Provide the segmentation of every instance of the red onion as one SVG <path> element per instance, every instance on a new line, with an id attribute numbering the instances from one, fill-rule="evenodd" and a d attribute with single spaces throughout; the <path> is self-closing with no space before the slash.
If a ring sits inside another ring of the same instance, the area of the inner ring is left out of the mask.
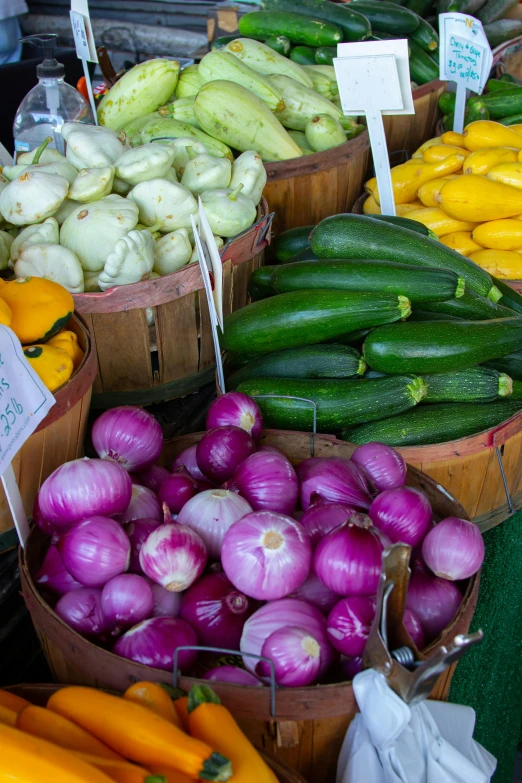
<path id="1" fill-rule="evenodd" d="M 117 463 L 105 460 L 84 458 L 65 463 L 52 473 L 41 486 L 38 498 L 40 510 L 47 522 L 60 529 L 64 529 L 81 520 L 91 516 L 110 516 L 121 514 L 127 509 L 131 497 L 132 485 L 128 473 Z"/>
<path id="2" fill-rule="evenodd" d="M 286 458 L 286 456 L 282 450 L 276 447 L 266 444 L 260 444 L 262 445 L 258 445 L 257 450 L 258 451 L 270 453 L 277 454 Z"/>
<path id="3" fill-rule="evenodd" d="M 128 406 L 122 406 L 105 411 L 95 422 L 92 429 L 92 440 L 95 450 L 102 459 L 113 460 L 122 465 L 127 471 L 138 471 L 147 469 L 158 460 L 163 446 L 163 437 L 161 427 L 154 417 L 146 411 L 140 408 Z"/>
<path id="4" fill-rule="evenodd" d="M 423 539 L 432 524 L 432 512 L 430 504 L 426 496 L 418 490 L 408 487 L 387 490 L 378 495 L 371 504 L 368 514 L 376 527 L 388 536 L 392 543 L 406 543 L 414 549 Z"/>
<path id="5" fill-rule="evenodd" d="M 297 504 L 299 490 L 297 476 L 290 462 L 283 456 L 269 452 L 258 452 L 253 454 L 241 463 L 227 487 L 238 492 L 247 500 L 254 510 L 267 510 L 290 515 L 294 510 Z"/>
<path id="6" fill-rule="evenodd" d="M 371 502 L 368 485 L 362 470 L 355 464 L 345 458 L 324 458 L 318 463 L 306 470 L 302 479 L 300 493 L 301 505 L 304 510 L 321 500 L 336 503 L 342 503 L 362 509 L 368 509 Z"/>
<path id="7" fill-rule="evenodd" d="M 81 588 L 67 593 L 60 598 L 55 607 L 55 611 L 61 619 L 77 632 L 88 637 L 100 636 L 108 629 L 108 624 L 101 607 L 101 590 L 88 587 Z"/>
<path id="8" fill-rule="evenodd" d="M 83 587 L 81 583 L 74 579 L 70 573 L 66 570 L 56 546 L 51 545 L 46 554 L 41 567 L 36 577 L 36 583 L 42 588 L 50 591 L 58 595 L 63 595 L 67 593 Z"/>
<path id="9" fill-rule="evenodd" d="M 177 647 L 197 645 L 197 637 L 190 625 L 178 618 L 154 617 L 143 621 L 132 628 L 119 638 L 112 651 L 120 656 L 151 667 L 166 670 L 172 673 L 174 662 L 174 652 Z M 193 664 L 197 655 L 197 651 L 181 651 L 178 656 L 178 665 L 181 670 L 188 670 Z"/>
<path id="10" fill-rule="evenodd" d="M 232 584 L 223 573 L 211 573 L 201 578 L 187 590 L 182 599 L 180 616 L 194 628 L 201 643 L 205 645 L 238 650 L 242 631 L 245 622 L 257 607 L 254 602 L 242 593 L 236 590 Z"/>
<path id="11" fill-rule="evenodd" d="M 421 650 L 425 645 L 425 638 L 421 623 L 416 614 L 407 607 L 404 612 L 403 623 L 417 649 Z"/>
<path id="12" fill-rule="evenodd" d="M 58 540 L 59 534 L 54 525 L 47 520 L 42 514 L 37 497 L 34 502 L 32 512 L 32 519 L 38 528 L 47 535 L 49 535 L 55 539 L 52 543 L 54 543 Z M 64 529 L 59 527 L 58 529 Z"/>
<path id="13" fill-rule="evenodd" d="M 372 595 L 376 593 L 381 572 L 381 565 L 383 546 L 377 535 L 370 530 L 348 522 L 337 528 L 322 539 L 315 550 L 314 559 L 314 571 L 329 589 L 340 595 Z"/>
<path id="14" fill-rule="evenodd" d="M 301 628 L 309 632 L 321 645 L 325 645 L 327 652 L 320 673 L 324 672 L 333 659 L 333 653 L 329 647 L 326 630 L 326 620 L 318 609 L 305 601 L 291 598 L 287 598 L 271 602 L 260 608 L 246 621 L 240 641 L 240 652 L 260 655 L 264 642 L 274 631 L 291 626 Z M 243 660 L 244 664 L 249 671 L 254 672 L 258 661 L 254 658 L 245 656 Z"/>
<path id="15" fill-rule="evenodd" d="M 169 591 L 160 585 L 151 581 L 150 584 L 154 599 L 154 604 L 152 616 L 157 617 L 178 617 L 181 605 L 181 594 Z"/>
<path id="16" fill-rule="evenodd" d="M 407 607 L 412 610 L 421 623 L 427 642 L 431 642 L 453 621 L 462 601 L 462 595 L 454 583 L 431 575 L 420 569 L 415 569 L 412 574 L 409 585 L 407 597 Z"/>
<path id="17" fill-rule="evenodd" d="M 155 493 L 157 493 L 163 480 L 170 475 L 168 470 L 166 468 L 156 465 L 154 465 L 146 470 L 132 475 L 132 481 L 145 487 Z"/>
<path id="18" fill-rule="evenodd" d="M 351 460 L 361 467 L 369 478 L 372 484 L 378 492 L 390 489 L 395 489 L 405 485 L 407 468 L 403 457 L 395 450 L 389 446 L 378 442 L 370 442 L 358 447 L 352 455 Z"/>
<path id="19" fill-rule="evenodd" d="M 172 473 L 176 472 L 181 468 L 185 468 L 188 473 L 195 479 L 198 481 L 205 480 L 205 477 L 198 466 L 196 456 L 197 444 L 194 444 L 182 451 L 176 458 L 172 466 Z"/>
<path id="20" fill-rule="evenodd" d="M 163 525 L 152 532 L 142 546 L 140 553 L 140 565 L 144 573 L 154 581 L 172 592 L 180 592 L 188 588 L 201 574 L 205 567 L 207 557 L 205 546 L 199 535 L 186 526 L 177 523 Z"/>
<path id="21" fill-rule="evenodd" d="M 121 574 L 109 580 L 102 589 L 102 610 L 112 631 L 113 635 L 117 635 L 122 631 L 151 616 L 154 605 L 154 600 L 151 588 L 148 583 L 143 577 L 133 574 Z"/>
<path id="22" fill-rule="evenodd" d="M 296 472 L 300 483 L 302 482 L 312 467 L 322 462 L 322 458 L 311 457 L 307 459 L 300 462 L 296 467 Z"/>
<path id="23" fill-rule="evenodd" d="M 431 529 L 426 536 L 422 545 L 422 553 L 427 566 L 439 577 L 454 581 L 468 578 L 476 573 L 480 568 L 484 559 L 484 544 L 481 532 L 475 523 L 455 517 L 448 517 Z"/>
<path id="24" fill-rule="evenodd" d="M 57 547 L 66 568 L 74 578 L 86 586 L 97 587 L 104 585 L 109 579 L 127 570 L 130 558 L 130 542 L 124 530 L 118 523 L 111 519 L 99 516 L 98 515 L 77 523 L 60 538 Z"/>
<path id="25" fill-rule="evenodd" d="M 306 600 L 321 610 L 324 614 L 328 614 L 333 607 L 339 600 L 339 596 L 331 591 L 317 576 L 312 569 L 304 583 L 298 589 L 292 593 L 290 597 Z"/>
<path id="26" fill-rule="evenodd" d="M 172 513 L 176 514 L 179 513 L 187 501 L 191 499 L 196 493 L 196 481 L 186 472 L 179 472 L 169 475 L 161 484 L 158 494 L 159 500 L 162 505 L 166 503 Z"/>
<path id="27" fill-rule="evenodd" d="M 222 426 L 208 431 L 198 443 L 196 454 L 198 465 L 206 478 L 216 483 L 223 483 L 232 477 L 238 465 L 253 453 L 255 449 L 252 437 L 242 428 L 235 426 Z"/>
<path id="28" fill-rule="evenodd" d="M 298 627 L 289 626 L 280 628 L 272 633 L 263 644 L 262 655 L 268 658 L 273 662 L 276 685 L 287 687 L 302 687 L 313 684 L 321 674 L 321 645 L 310 632 Z M 271 667 L 266 661 L 260 661 L 255 670 L 265 678 L 270 677 Z"/>
<path id="29" fill-rule="evenodd" d="M 355 509 L 339 503 L 333 503 L 321 502 L 308 508 L 304 513 L 300 521 L 303 526 L 307 531 L 310 537 L 312 545 L 314 549 L 322 538 L 337 527 L 349 519 L 352 514 L 355 513 Z"/>
<path id="30" fill-rule="evenodd" d="M 347 681 L 351 681 L 355 676 L 363 670 L 363 661 L 362 657 L 343 657 L 339 664 L 339 670 L 343 678 Z"/>
<path id="31" fill-rule="evenodd" d="M 268 511 L 262 511 L 249 513 L 231 526 L 225 535 L 222 548 L 221 559 L 224 570 L 233 585 L 247 595 L 260 600 L 272 600 L 285 597 L 302 585 L 310 570 L 312 555 L 310 540 L 301 525 L 291 518 Z"/>
<path id="32" fill-rule="evenodd" d="M 327 629 L 329 641 L 335 648 L 345 655 L 352 657 L 362 656 L 370 631 L 375 614 L 375 600 L 368 596 L 350 596 L 340 600 L 334 607 L 328 616 Z"/>
<path id="33" fill-rule="evenodd" d="M 205 544 L 209 558 L 219 560 L 221 553 L 221 548 L 225 534 L 231 525 L 253 510 L 248 502 L 234 492 L 222 489 L 211 489 L 200 493 L 189 500 L 181 510 L 177 521 L 195 530 L 200 536 Z"/>
<path id="34" fill-rule="evenodd" d="M 202 679 L 217 682 L 226 682 L 239 685 L 260 687 L 264 684 L 249 672 L 235 666 L 229 666 L 225 665 L 211 669 L 204 674 Z"/>
<path id="35" fill-rule="evenodd" d="M 155 493 L 151 490 L 139 485 L 133 485 L 131 499 L 126 511 L 117 519 L 122 525 L 138 519 L 153 519 L 159 522 L 163 521 L 163 513 L 161 505 Z"/>
<path id="36" fill-rule="evenodd" d="M 141 575 L 142 571 L 139 560 L 139 556 L 142 546 L 152 531 L 159 527 L 161 523 L 153 519 L 136 519 L 128 524 L 125 529 L 131 545 L 131 551 L 128 571 Z"/>
<path id="37" fill-rule="evenodd" d="M 263 425 L 261 410 L 254 400 L 241 392 L 233 391 L 218 397 L 211 405 L 207 414 L 206 425 L 206 430 L 227 425 L 233 425 L 246 430 L 255 440 L 260 436 Z"/>

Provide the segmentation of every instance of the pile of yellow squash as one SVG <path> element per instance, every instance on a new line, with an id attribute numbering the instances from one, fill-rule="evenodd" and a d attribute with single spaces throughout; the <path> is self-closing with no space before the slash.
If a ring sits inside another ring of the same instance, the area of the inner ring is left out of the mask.
<path id="1" fill-rule="evenodd" d="M 221 705 L 217 696 L 208 686 L 194 686 L 189 694 L 173 701 L 165 688 L 155 683 L 139 682 L 129 687 L 122 697 L 91 688 L 71 686 L 56 690 L 49 699 L 45 708 L 33 705 L 21 697 L 6 691 L 0 691 L 0 783 L 19 781 L 25 783 L 145 783 L 190 783 L 197 780 L 226 781 L 233 783 L 278 783 L 277 778 L 239 728 L 229 711 Z"/>
<path id="2" fill-rule="evenodd" d="M 414 154 L 411 160 L 392 169 L 392 181 L 397 214 L 423 223 L 447 246 L 461 253 L 497 277 L 509 279 L 522 279 L 522 125 L 505 126 L 493 121 L 476 121 L 468 125 L 461 135 L 451 131 L 427 141 Z M 374 177 L 365 184 L 368 195 L 363 208 L 365 214 L 380 214 L 378 186 Z"/>
<path id="3" fill-rule="evenodd" d="M 14 332 L 24 347 L 24 354 L 30 364 L 50 391 L 54 391 L 67 382 L 82 361 L 84 353 L 74 332 L 65 328 L 74 310 L 74 302 L 70 293 L 58 283 L 43 278 L 27 277 L 6 282 L 0 278 L 0 324 L 10 327 Z"/>

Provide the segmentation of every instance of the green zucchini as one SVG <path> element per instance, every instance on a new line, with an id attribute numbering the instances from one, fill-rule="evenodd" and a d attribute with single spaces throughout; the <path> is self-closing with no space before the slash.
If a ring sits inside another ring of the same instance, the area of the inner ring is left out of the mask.
<path id="1" fill-rule="evenodd" d="M 512 84 L 519 84 L 519 82 L 516 77 L 511 74 L 506 72 L 499 77 L 499 81 L 502 81 L 509 82 Z"/>
<path id="2" fill-rule="evenodd" d="M 386 261 L 346 259 L 330 260 L 325 258 L 310 262 L 303 261 L 298 263 L 275 266 L 271 274 L 271 285 L 277 293 L 308 289 L 328 289 L 395 294 L 406 296 L 412 302 L 433 303 L 464 294 L 465 281 L 448 270 L 429 269 Z"/>
<path id="3" fill-rule="evenodd" d="M 257 269 L 252 273 L 248 286 L 248 293 L 253 301 L 258 301 L 267 297 L 274 295 L 275 292 L 272 286 L 271 279 L 272 270 L 276 267 L 264 266 Z"/>
<path id="4" fill-rule="evenodd" d="M 504 356 L 520 348 L 522 344 L 522 319 L 516 318 L 482 321 L 443 321 L 391 324 L 372 330 L 364 342 L 363 355 L 370 367 L 386 373 L 432 373 L 466 369 L 476 364 Z"/>
<path id="5" fill-rule="evenodd" d="M 512 115 L 508 117 L 504 117 L 498 120 L 500 123 L 507 126 L 514 125 L 522 123 L 522 113 L 517 113 L 519 114 Z"/>
<path id="6" fill-rule="evenodd" d="M 488 0 L 476 14 L 476 18 L 480 20 L 483 25 L 487 25 L 505 17 L 508 11 L 518 5 L 518 0 Z"/>
<path id="7" fill-rule="evenodd" d="M 522 407 L 522 381 L 516 380 L 513 381 L 513 385 L 511 399 L 518 401 L 520 406 Z"/>
<path id="8" fill-rule="evenodd" d="M 310 247 L 304 248 L 293 256 L 281 262 L 281 263 L 285 264 L 290 263 L 296 263 L 302 261 L 312 261 L 317 259 L 317 256 L 313 252 Z"/>
<path id="9" fill-rule="evenodd" d="M 428 237 L 431 233 L 427 227 L 417 221 L 406 218 L 408 217 L 381 215 L 372 215 L 372 218 L 378 220 L 383 221 L 389 224 L 402 227 Z"/>
<path id="10" fill-rule="evenodd" d="M 378 441 L 395 447 L 441 443 L 460 439 L 489 429 L 512 417 L 522 406 L 521 402 L 507 399 L 488 403 L 450 403 L 425 406 L 420 406 L 414 410 L 380 421 L 367 424 L 340 433 L 341 439 L 357 444 Z"/>
<path id="11" fill-rule="evenodd" d="M 458 300 L 454 298 L 448 298 L 445 302 L 441 300 L 423 303 L 422 308 L 425 312 L 452 315 L 465 320 L 483 320 L 503 318 L 512 318 L 516 315 L 512 310 L 504 306 L 500 303 L 494 303 L 489 299 L 483 297 L 470 290 L 465 292 Z"/>
<path id="12" fill-rule="evenodd" d="M 445 91 L 438 99 L 438 105 L 439 109 L 444 116 L 453 112 L 454 112 L 456 100 L 456 93 L 454 92 Z"/>
<path id="13" fill-rule="evenodd" d="M 411 78 L 418 84 L 424 84 L 437 79 L 439 75 L 439 67 L 426 52 L 410 36 L 408 40 L 411 53 L 409 61 Z"/>
<path id="14" fill-rule="evenodd" d="M 492 119 L 498 119 L 516 114 L 522 112 L 522 89 L 518 87 L 512 87 L 512 88 L 483 95 L 470 99 L 468 104 L 472 107 L 474 103 L 480 102 L 484 104 L 488 110 L 489 114 Z"/>
<path id="15" fill-rule="evenodd" d="M 419 16 L 419 25 L 415 31 L 409 35 L 409 40 L 414 42 L 416 44 L 423 50 L 427 52 L 434 52 L 438 49 L 439 41 L 439 37 L 436 31 L 429 22 Z"/>
<path id="16" fill-rule="evenodd" d="M 434 313 L 425 311 L 421 309 L 415 309 L 409 317 L 409 320 L 413 322 L 436 321 L 440 321 L 463 320 L 463 319 L 450 315 L 441 313 Z"/>
<path id="17" fill-rule="evenodd" d="M 505 373 L 516 381 L 522 381 L 522 350 L 484 363 L 485 367 L 493 368 L 499 372 Z"/>
<path id="18" fill-rule="evenodd" d="M 311 291 L 298 291 L 274 296 L 254 303 L 232 313 L 225 318 L 222 340 L 224 349 L 238 351 L 242 350 L 261 353 L 323 342 L 354 330 L 391 322 L 407 317 L 410 311 L 410 302 L 404 297 L 385 294 L 359 293 L 339 291 L 315 290 Z"/>
<path id="19" fill-rule="evenodd" d="M 212 41 L 211 46 L 211 50 L 218 50 L 223 48 L 229 43 L 236 40 L 237 36 L 220 36 Z"/>
<path id="20" fill-rule="evenodd" d="M 315 60 L 316 64 L 325 65 L 333 65 L 333 59 L 337 56 L 337 52 L 336 47 L 323 46 L 316 49 L 315 54 Z"/>
<path id="21" fill-rule="evenodd" d="M 284 56 L 289 56 L 291 51 L 292 47 L 290 40 L 285 36 L 281 35 L 271 36 L 263 42 L 272 49 L 278 53 Z"/>
<path id="22" fill-rule="evenodd" d="M 273 11 L 283 11 L 296 12 L 300 14 L 318 19 L 323 19 L 340 27 L 343 32 L 343 41 L 350 42 L 364 40 L 370 35 L 371 31 L 370 23 L 364 15 L 354 10 L 351 5 L 331 2 L 327 0 L 262 0 L 262 9 Z"/>
<path id="23" fill-rule="evenodd" d="M 352 0 L 354 8 L 358 9 L 369 21 L 373 29 L 393 34 L 399 36 L 408 35 L 418 28 L 419 24 L 419 19 L 418 15 L 406 8 L 398 6 L 392 2 L 388 2 L 385 0 Z"/>
<path id="24" fill-rule="evenodd" d="M 490 116 L 489 112 L 485 104 L 481 101 L 474 102 L 476 103 L 466 105 L 464 119 L 464 127 L 472 122 L 482 120 L 489 120 Z M 454 113 L 452 112 L 443 118 L 443 129 L 446 131 L 453 130 L 454 118 Z"/>
<path id="25" fill-rule="evenodd" d="M 422 18 L 426 17 L 433 5 L 433 0 L 407 0 L 405 6 L 410 10 L 415 13 Z"/>
<path id="26" fill-rule="evenodd" d="M 242 36 L 262 40 L 272 36 L 283 35 L 295 44 L 301 44 L 312 47 L 334 45 L 342 41 L 343 35 L 341 28 L 335 24 L 319 19 L 311 18 L 300 13 L 281 11 L 254 11 L 240 17 L 238 23 L 239 30 Z"/>
<path id="27" fill-rule="evenodd" d="M 517 85 L 512 82 L 501 78 L 499 79 L 492 78 L 487 81 L 486 86 L 487 92 L 489 93 L 508 90 L 512 89 Z M 522 89 L 522 85 L 519 85 L 519 88 Z"/>
<path id="28" fill-rule="evenodd" d="M 508 375 L 486 367 L 473 367 L 467 370 L 427 375 L 422 376 L 427 385 L 427 393 L 422 402 L 429 403 L 460 402 L 488 402 L 510 395 L 513 389 L 513 381 Z"/>
<path id="29" fill-rule="evenodd" d="M 278 234 L 272 244 L 273 253 L 278 261 L 285 261 L 291 258 L 297 253 L 306 248 L 310 248 L 310 241 L 309 237 L 315 226 L 307 226 L 289 229 Z"/>
<path id="30" fill-rule="evenodd" d="M 317 405 L 317 430 L 331 432 L 348 426 L 398 414 L 416 405 L 426 393 L 426 385 L 422 379 L 411 375 L 373 379 L 341 380 L 278 379 L 270 378 L 253 379 L 240 384 L 238 390 L 256 399 L 260 395 L 270 394 L 283 396 L 256 400 L 260 406 L 265 424 L 279 429 L 311 431 L 313 422 L 313 406 L 307 402 L 283 398 L 290 396 L 312 401 Z"/>
<path id="31" fill-rule="evenodd" d="M 493 49 L 501 44 L 518 36 L 522 33 L 522 22 L 514 19 L 501 19 L 489 24 L 484 25 L 484 31 L 485 33 L 491 48 Z"/>
<path id="32" fill-rule="evenodd" d="M 304 65 L 316 64 L 316 49 L 311 47 L 300 45 L 302 46 L 296 46 L 291 50 L 290 55 L 290 59 L 295 62 L 299 64 Z"/>
<path id="33" fill-rule="evenodd" d="M 350 332 L 346 334 L 340 335 L 333 339 L 326 342 L 331 344 L 348 345 L 362 349 L 362 345 L 367 335 L 372 331 L 372 327 L 367 329 L 361 329 Z"/>
<path id="34" fill-rule="evenodd" d="M 518 313 L 522 313 L 522 296 L 508 285 L 504 280 L 498 279 L 493 277 L 493 282 L 501 294 L 500 304 Z"/>
<path id="35" fill-rule="evenodd" d="M 442 269 L 448 269 L 465 279 L 468 288 L 495 301 L 500 297 L 500 293 L 493 283 L 490 275 L 467 258 L 435 241 L 398 226 L 393 226 L 368 216 L 352 214 L 346 214 L 329 217 L 321 221 L 313 231 L 311 237 L 311 248 L 318 257 L 329 258 L 354 258 L 378 259 Z"/>
<path id="36" fill-rule="evenodd" d="M 311 379 L 330 378 L 348 378 L 365 374 L 366 364 L 359 351 L 349 346 L 329 344 L 321 344 L 273 352 L 246 364 L 227 379 L 227 388 L 236 389 L 239 384 L 245 381 L 258 378 L 307 378 Z"/>
<path id="37" fill-rule="evenodd" d="M 372 379 L 386 377 L 390 377 L 385 374 L 379 372 L 375 370 L 368 370 L 365 374 L 365 379 Z"/>

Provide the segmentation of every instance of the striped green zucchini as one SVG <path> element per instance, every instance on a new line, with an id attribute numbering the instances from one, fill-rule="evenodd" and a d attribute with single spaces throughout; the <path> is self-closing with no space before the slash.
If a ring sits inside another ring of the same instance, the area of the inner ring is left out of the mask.
<path id="1" fill-rule="evenodd" d="M 522 350 L 484 363 L 485 366 L 507 374 L 515 380 L 522 381 Z"/>
<path id="2" fill-rule="evenodd" d="M 467 370 L 434 374 L 422 376 L 427 385 L 427 393 L 423 401 L 427 403 L 462 402 L 484 402 L 493 401 L 499 397 L 505 397 L 511 395 L 513 388 L 513 381 L 508 375 L 486 367 L 474 367 Z"/>
<path id="3" fill-rule="evenodd" d="M 463 296 L 442 301 L 422 302 L 422 309 L 426 312 L 449 315 L 468 320 L 483 320 L 514 317 L 514 311 L 500 303 L 495 303 L 488 299 L 477 294 L 472 290 L 466 290 Z"/>

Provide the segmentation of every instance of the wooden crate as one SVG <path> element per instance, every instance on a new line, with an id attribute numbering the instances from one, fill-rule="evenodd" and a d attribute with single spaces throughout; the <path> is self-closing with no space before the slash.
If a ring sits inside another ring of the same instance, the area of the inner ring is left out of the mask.
<path id="1" fill-rule="evenodd" d="M 275 716 L 270 716 L 270 688 L 247 687 L 215 682 L 213 686 L 222 700 L 232 711 L 251 740 L 303 775 L 311 783 L 324 783 L 334 780 L 338 755 L 347 728 L 357 709 L 351 682 L 300 688 L 277 688 Z M 23 594 L 51 670 L 57 682 L 81 684 L 124 690 L 133 682 L 146 679 L 170 683 L 173 677 L 167 672 L 151 668 L 120 658 L 85 639 L 68 627 L 54 612 L 37 591 L 34 579 L 48 545 L 48 540 L 37 528 L 31 532 L 25 551 L 19 553 Z M 431 479 L 414 468 L 408 467 L 408 484 L 418 488 L 427 494 L 437 518 L 453 515 L 466 518 L 465 510 L 454 498 Z M 459 612 L 445 632 L 423 652 L 428 656 L 441 645 L 449 642 L 456 634 L 468 631 L 477 599 L 479 579 L 478 575 L 469 580 Z M 310 456 L 310 434 L 275 431 L 263 432 L 261 442 L 281 448 L 295 464 Z M 315 457 L 351 456 L 355 447 L 326 435 L 317 435 L 313 437 Z M 195 433 L 165 443 L 163 458 L 167 465 L 186 447 L 198 441 L 204 433 Z M 447 698 L 453 668 L 440 677 L 432 695 L 440 699 Z M 199 680 L 183 676 L 179 680 L 180 687 L 187 690 Z"/>
<path id="2" fill-rule="evenodd" d="M 214 352 L 207 301 L 199 264 L 195 263 L 184 267 L 176 272 L 156 279 L 110 289 L 103 293 L 83 293 L 74 295 L 76 309 L 89 324 L 95 348 L 98 370 L 93 389 L 92 408 L 108 408 L 123 404 L 146 405 L 180 397 L 194 391 L 213 380 L 215 368 Z M 259 209 L 260 217 L 256 224 L 230 241 L 222 252 L 223 274 L 223 310 L 225 316 L 248 302 L 247 285 L 253 271 L 263 264 L 264 250 L 270 240 L 271 216 L 264 198 Z M 146 317 L 154 313 L 154 325 L 150 327 Z"/>
<path id="3" fill-rule="evenodd" d="M 440 113 L 438 109 L 438 100 L 445 88 L 445 84 L 437 79 L 412 90 L 415 111 L 415 115 L 406 115 L 384 116 L 383 120 L 387 141 L 388 153 L 392 155 L 400 151 L 404 151 L 410 155 L 423 143 L 436 135 L 436 127 Z"/>
<path id="4" fill-rule="evenodd" d="M 26 514 L 30 517 L 35 498 L 42 483 L 55 469 L 64 463 L 82 456 L 93 381 L 96 373 L 96 362 L 87 327 L 80 318 L 73 315 L 67 327 L 77 334 L 79 343 L 85 353 L 82 363 L 67 383 L 55 391 L 54 395 L 56 402 L 44 419 L 15 456 L 12 463 Z M 16 546 L 18 540 L 4 490 L 0 483 L 0 552 Z"/>

